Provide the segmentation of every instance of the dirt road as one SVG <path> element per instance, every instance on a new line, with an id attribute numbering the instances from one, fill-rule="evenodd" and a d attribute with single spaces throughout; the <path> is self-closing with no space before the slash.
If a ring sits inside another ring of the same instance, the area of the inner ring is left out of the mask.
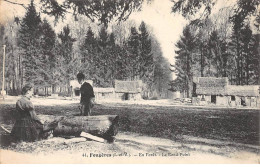
<path id="1" fill-rule="evenodd" d="M 240 150 L 228 143 L 204 139 L 198 139 L 186 136 L 187 143 L 183 143 L 177 142 L 167 139 L 158 138 L 145 136 L 141 136 L 137 134 L 123 133 L 119 133 L 116 137 L 116 141 L 112 144 L 100 143 L 92 141 L 88 141 L 70 144 L 64 144 L 67 139 L 61 138 L 52 138 L 44 141 L 40 141 L 33 143 L 20 143 L 7 149 L 1 150 L 1 162 L 4 163 L 259 163 L 259 155 L 251 150 L 257 149 L 256 147 L 248 145 L 243 145 L 247 150 Z M 201 143 L 195 143 L 195 141 L 200 141 Z"/>

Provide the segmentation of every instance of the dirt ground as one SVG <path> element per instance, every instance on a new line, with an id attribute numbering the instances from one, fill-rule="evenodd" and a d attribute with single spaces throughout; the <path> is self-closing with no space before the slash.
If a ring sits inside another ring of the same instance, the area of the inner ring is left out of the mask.
<path id="1" fill-rule="evenodd" d="M 195 109 L 190 106 L 176 106 L 167 100 L 147 101 L 129 104 L 124 102 L 100 102 L 94 108 L 93 115 L 112 114 L 118 114 L 121 119 L 119 132 L 116 136 L 114 143 L 102 143 L 76 138 L 72 144 L 70 139 L 66 139 L 58 137 L 53 137 L 46 140 L 39 141 L 32 143 L 18 143 L 7 146 L 1 146 L 1 163 L 259 163 L 259 110 L 239 110 L 235 109 L 231 110 L 219 109 Z M 58 100 L 41 98 L 39 99 L 32 99 L 37 113 L 53 115 L 69 115 L 79 112 L 76 111 L 78 100 Z M 5 101 L 1 101 L 0 109 L 1 113 L 0 121 L 3 126 L 10 130 L 13 123 L 10 114 L 14 109 L 17 98 L 9 97 Z M 227 126 L 229 121 L 234 122 L 231 127 Z M 163 124 L 163 120 L 171 123 Z M 160 123 L 155 123 L 158 118 Z M 236 123 L 237 119 L 240 122 Z"/>

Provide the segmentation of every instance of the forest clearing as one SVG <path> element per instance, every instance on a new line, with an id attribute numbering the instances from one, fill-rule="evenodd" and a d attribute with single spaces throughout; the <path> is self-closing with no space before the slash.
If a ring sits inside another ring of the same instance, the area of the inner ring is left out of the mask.
<path id="1" fill-rule="evenodd" d="M 94 141 L 81 141 L 73 143 L 66 143 L 69 139 L 59 137 L 55 137 L 45 140 L 29 143 L 24 142 L 13 145 L 7 147 L 1 146 L 1 152 L 5 153 L 17 154 L 22 153 L 19 162 L 23 161 L 22 157 L 33 156 L 31 161 L 26 160 L 26 163 L 38 161 L 37 157 L 41 157 L 45 163 L 52 162 L 60 163 L 57 159 L 45 158 L 48 157 L 66 157 L 66 160 L 62 159 L 63 162 L 71 162 L 75 163 L 86 162 L 95 163 L 96 160 L 100 161 L 101 159 L 95 159 L 94 154 L 90 159 L 90 153 L 97 154 L 96 156 L 101 156 L 106 163 L 116 162 L 119 156 L 122 156 L 122 161 L 126 162 L 131 161 L 131 158 L 139 158 L 134 160 L 140 161 L 155 155 L 160 158 L 153 162 L 169 162 L 173 163 L 182 162 L 194 163 L 200 157 L 209 157 L 204 159 L 200 158 L 202 163 L 208 162 L 213 163 L 223 162 L 230 163 L 234 162 L 243 163 L 257 163 L 259 152 L 259 110 L 249 110 L 209 108 L 198 108 L 188 107 L 139 104 L 113 103 L 99 103 L 93 109 L 93 115 L 119 115 L 119 133 L 117 134 L 113 143 L 101 143 Z M 79 113 L 77 101 L 63 100 L 54 100 L 50 99 L 53 103 L 48 102 L 44 99 L 33 99 L 37 114 L 58 115 L 74 115 Z M 15 103 L 10 101 L 0 105 L 1 117 L 1 124 L 10 130 L 13 125 L 13 120 L 10 116 L 15 109 Z M 112 156 L 114 154 L 117 158 L 107 161 L 105 154 Z M 131 157 L 128 157 L 130 153 Z"/>
<path id="2" fill-rule="evenodd" d="M 1 163 L 135 163 L 259 163 L 260 78 L 260 0 L 104 0 L 22 0 L 0 0 L 0 124 L 1 144 L 0 159 Z"/>

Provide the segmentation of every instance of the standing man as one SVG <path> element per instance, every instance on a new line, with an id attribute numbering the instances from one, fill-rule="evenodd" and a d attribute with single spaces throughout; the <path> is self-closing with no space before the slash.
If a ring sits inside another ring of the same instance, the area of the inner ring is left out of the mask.
<path id="1" fill-rule="evenodd" d="M 93 88 L 89 83 L 85 82 L 85 75 L 82 73 L 78 73 L 77 75 L 77 79 L 79 83 L 80 84 L 81 84 L 80 90 L 81 96 L 80 102 L 81 106 L 81 115 L 86 116 L 90 116 L 91 112 L 91 108 L 92 108 L 94 104 L 94 99 L 95 97 L 94 93 Z M 83 111 L 83 115 L 82 113 Z"/>

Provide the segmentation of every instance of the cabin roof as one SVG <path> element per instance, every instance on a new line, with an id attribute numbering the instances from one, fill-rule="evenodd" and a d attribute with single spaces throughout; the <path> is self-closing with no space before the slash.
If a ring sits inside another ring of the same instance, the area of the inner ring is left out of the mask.
<path id="1" fill-rule="evenodd" d="M 197 79 L 196 92 L 197 94 L 210 95 L 225 95 L 226 93 L 226 87 L 228 84 L 228 78 L 225 77 L 225 78 L 206 77 L 205 77 L 198 77 Z"/>
<path id="2" fill-rule="evenodd" d="M 97 92 L 98 93 L 110 93 L 114 92 L 115 89 L 113 88 L 105 88 L 95 87 L 93 88 L 95 93 Z"/>
<path id="3" fill-rule="evenodd" d="M 227 88 L 227 95 L 239 96 L 243 96 L 246 97 L 246 96 L 250 97 L 254 96 L 253 97 L 259 96 L 260 86 L 260 85 L 242 85 L 244 86 L 240 85 L 228 85 Z"/>
<path id="4" fill-rule="evenodd" d="M 209 77 L 197 77 L 194 81 L 194 83 L 198 84 L 196 86 L 196 93 L 202 95 L 225 95 L 242 96 L 246 97 L 255 96 L 253 97 L 259 96 L 260 89 L 260 85 L 229 85 L 228 82 L 228 78 L 226 77 L 221 78 Z"/>
<path id="5" fill-rule="evenodd" d="M 141 88 L 142 82 L 141 80 L 133 81 L 123 81 L 115 80 L 115 92 L 120 93 L 137 93 L 141 92 Z"/>

